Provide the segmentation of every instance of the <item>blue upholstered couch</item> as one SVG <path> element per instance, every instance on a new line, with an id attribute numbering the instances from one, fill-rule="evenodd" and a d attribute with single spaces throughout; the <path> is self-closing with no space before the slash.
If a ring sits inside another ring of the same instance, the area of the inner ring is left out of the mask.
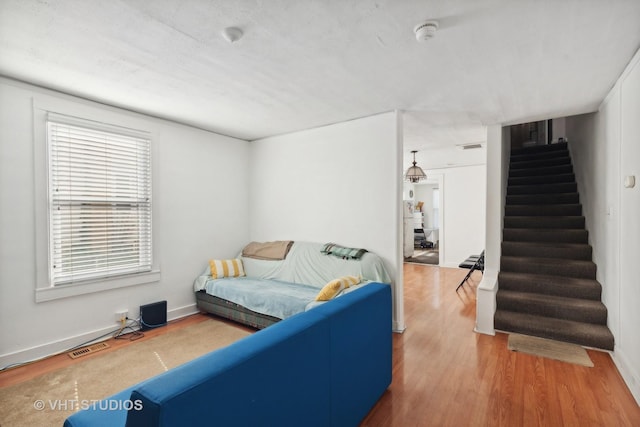
<path id="1" fill-rule="evenodd" d="M 390 384 L 392 356 L 391 293 L 389 284 L 372 283 L 320 306 L 283 320 L 229 346 L 207 354 L 125 390 L 88 409 L 75 413 L 66 420 L 65 426 L 194 426 L 198 425 L 233 426 L 356 426 L 367 414 Z"/>

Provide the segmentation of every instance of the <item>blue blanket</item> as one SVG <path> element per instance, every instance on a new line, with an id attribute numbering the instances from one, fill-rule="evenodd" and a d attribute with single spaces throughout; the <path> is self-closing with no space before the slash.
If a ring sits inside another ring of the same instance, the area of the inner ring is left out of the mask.
<path id="1" fill-rule="evenodd" d="M 255 312 L 283 319 L 304 311 L 307 305 L 314 300 L 319 291 L 316 287 L 271 279 L 269 280 L 246 277 L 211 279 L 206 282 L 205 289 L 208 294 L 230 301 L 245 307 Z"/>

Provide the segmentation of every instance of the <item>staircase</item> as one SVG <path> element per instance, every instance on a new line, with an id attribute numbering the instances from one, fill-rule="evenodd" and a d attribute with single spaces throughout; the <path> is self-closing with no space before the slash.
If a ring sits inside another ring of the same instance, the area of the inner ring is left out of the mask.
<path id="1" fill-rule="evenodd" d="M 498 278 L 497 307 L 493 325 L 499 330 L 552 339 L 612 351 L 615 339 L 607 327 L 607 310 L 601 301 L 601 285 L 596 280 L 596 265 L 591 261 L 592 249 L 588 242 L 588 237 L 569 153 L 566 142 L 552 145 L 536 146 L 512 150 L 505 210 L 501 263 L 501 270 Z"/>

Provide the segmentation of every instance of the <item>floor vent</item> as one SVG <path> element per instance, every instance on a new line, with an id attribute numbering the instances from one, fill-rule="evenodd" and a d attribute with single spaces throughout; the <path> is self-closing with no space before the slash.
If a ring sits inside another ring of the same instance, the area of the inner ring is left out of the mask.
<path id="1" fill-rule="evenodd" d="M 69 357 L 74 359 L 93 353 L 103 350 L 109 347 L 109 344 L 104 342 L 99 343 L 84 347 L 77 349 L 68 353 Z"/>

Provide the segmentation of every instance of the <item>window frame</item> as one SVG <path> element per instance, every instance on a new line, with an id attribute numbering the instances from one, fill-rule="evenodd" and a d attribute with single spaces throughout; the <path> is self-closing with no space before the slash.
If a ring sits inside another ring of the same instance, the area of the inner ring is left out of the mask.
<path id="1" fill-rule="evenodd" d="M 130 133 L 144 136 L 150 140 L 151 172 L 151 215 L 155 218 L 158 190 L 154 164 L 157 157 L 157 149 L 153 132 L 149 131 L 149 123 L 134 116 L 117 112 L 115 108 L 96 108 L 83 103 L 78 103 L 47 96 L 41 96 L 33 98 L 35 206 L 36 238 L 36 280 L 35 299 L 37 303 L 52 300 L 131 286 L 158 283 L 161 277 L 158 261 L 158 252 L 156 248 L 156 233 L 152 223 L 151 230 L 151 270 L 115 276 L 91 279 L 65 284 L 54 285 L 50 272 L 50 229 L 49 170 L 47 121 L 50 114 L 66 117 L 71 122 L 76 119 L 78 123 L 91 123 L 99 129 L 123 129 Z"/>

